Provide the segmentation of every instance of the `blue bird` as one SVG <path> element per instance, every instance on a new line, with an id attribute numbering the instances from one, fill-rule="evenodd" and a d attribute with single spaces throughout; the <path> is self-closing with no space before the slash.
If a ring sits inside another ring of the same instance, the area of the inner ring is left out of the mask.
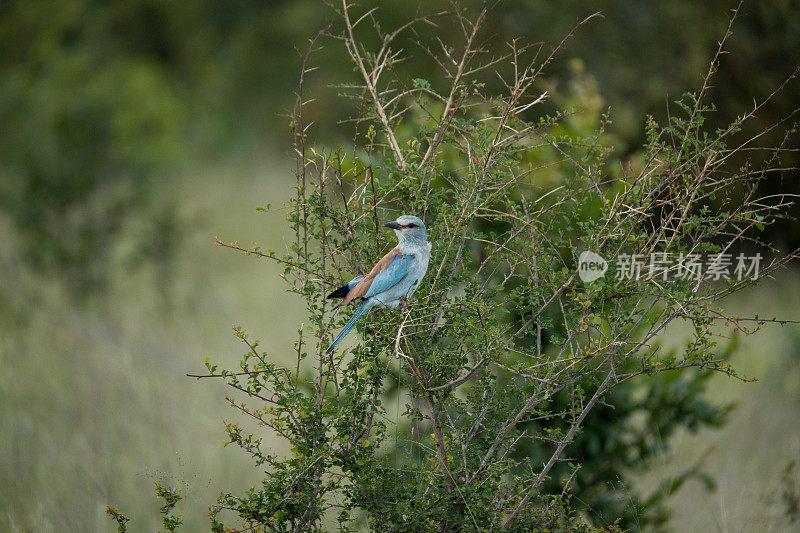
<path id="1" fill-rule="evenodd" d="M 404 299 L 410 297 L 426 274 L 430 256 L 431 245 L 427 240 L 427 232 L 423 221 L 415 216 L 403 215 L 394 220 L 383 225 L 394 230 L 398 239 L 398 245 L 382 258 L 377 263 L 367 275 L 357 277 L 328 295 L 327 299 L 342 298 L 341 302 L 337 307 L 344 306 L 360 297 L 360 303 L 352 317 L 325 352 L 331 353 L 336 346 L 353 328 L 360 317 L 368 312 L 372 307 L 379 306 L 395 309 L 401 306 Z"/>

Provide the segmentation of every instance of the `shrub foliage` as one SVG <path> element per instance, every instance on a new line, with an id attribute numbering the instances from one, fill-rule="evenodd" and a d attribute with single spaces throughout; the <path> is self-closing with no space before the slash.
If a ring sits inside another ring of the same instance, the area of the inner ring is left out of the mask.
<path id="1" fill-rule="evenodd" d="M 209 360 L 207 377 L 220 378 L 238 392 L 227 399 L 246 421 L 226 423 L 228 442 L 243 448 L 266 473 L 262 483 L 243 494 L 223 494 L 212 512 L 213 528 L 221 530 L 220 518 L 231 512 L 248 528 L 271 530 L 361 529 L 413 531 L 576 529 L 614 528 L 666 519 L 656 504 L 690 476 L 699 475 L 699 464 L 649 497 L 618 498 L 625 490 L 624 471 L 641 467 L 675 428 L 721 423 L 726 410 L 699 399 L 705 379 L 715 371 L 739 377 L 725 361 L 719 334 L 755 332 L 765 319 L 727 316 L 717 302 L 793 259 L 761 242 L 758 231 L 782 214 L 791 199 L 783 196 L 757 197 L 758 182 L 780 169 L 781 144 L 757 163 L 741 163 L 753 141 L 737 137 L 743 123 L 755 119 L 760 103 L 727 127 L 711 131 L 703 124 L 715 107 L 706 100 L 724 38 L 700 89 L 677 100 L 665 124 L 647 120 L 647 143 L 636 156 L 622 161 L 606 128 L 611 118 L 582 90 L 552 95 L 542 74 L 572 33 L 552 49 L 513 41 L 504 52 L 481 49 L 483 12 L 471 20 L 462 10 L 420 17 L 390 32 L 343 1 L 340 30 L 326 28 L 309 44 L 292 119 L 297 181 L 287 212 L 294 239 L 285 253 L 218 240 L 217 244 L 283 264 L 288 292 L 306 302 L 307 318 L 297 331 L 294 365 L 279 365 L 278 346 L 265 351 L 245 330 L 234 328 L 246 350 L 238 369 L 221 369 Z M 428 275 L 413 299 L 401 311 L 375 310 L 357 326 L 363 340 L 348 342 L 330 356 L 324 350 L 350 313 L 334 311 L 325 293 L 368 268 L 395 243 L 380 225 L 406 212 L 425 219 L 433 249 Z M 322 38 L 331 38 L 347 49 L 362 83 L 337 88 L 353 105 L 353 146 L 335 149 L 314 147 L 304 115 L 303 80 L 311 71 L 311 56 Z M 613 270 L 591 283 L 578 276 L 578 257 L 584 250 L 600 254 L 613 265 L 616 257 L 641 257 L 651 261 L 630 276 Z M 757 275 L 728 280 L 708 274 L 729 255 L 745 250 L 768 254 Z M 440 67 L 444 87 L 402 71 L 403 59 L 412 44 Z M 445 43 L 424 31 L 446 21 L 464 29 L 461 43 Z M 264 442 L 265 431 L 290 443 L 290 453 L 276 456 Z M 688 259 L 706 261 L 707 275 L 686 275 Z M 670 343 L 670 331 L 689 331 L 684 341 Z M 502 92 L 489 92 L 499 78 Z"/>

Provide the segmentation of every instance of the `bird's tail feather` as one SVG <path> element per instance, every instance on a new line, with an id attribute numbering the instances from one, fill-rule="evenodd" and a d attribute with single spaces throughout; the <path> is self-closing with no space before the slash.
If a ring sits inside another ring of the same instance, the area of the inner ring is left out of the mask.
<path id="1" fill-rule="evenodd" d="M 326 353 L 332 352 L 336 346 L 353 328 L 358 320 L 368 309 L 367 302 L 362 302 L 358 307 L 351 318 L 336 338 L 327 349 Z"/>

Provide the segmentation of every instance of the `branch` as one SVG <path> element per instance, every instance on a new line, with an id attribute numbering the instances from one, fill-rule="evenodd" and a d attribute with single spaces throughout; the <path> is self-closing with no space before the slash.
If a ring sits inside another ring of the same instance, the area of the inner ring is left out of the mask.
<path id="1" fill-rule="evenodd" d="M 571 426 L 568 432 L 564 438 L 553 453 L 534 483 L 530 490 L 520 502 L 514 511 L 502 527 L 503 530 L 508 529 L 522 510 L 528 503 L 532 495 L 541 485 L 554 464 L 559 459 L 567 445 L 569 444 L 588 413 L 595 405 L 606 390 L 609 383 L 614 375 L 614 371 L 610 370 L 607 375 L 592 397 L 583 409 L 578 417 Z"/>
<path id="2" fill-rule="evenodd" d="M 343 15 L 347 27 L 349 38 L 349 45 L 348 50 L 352 58 L 358 67 L 375 104 L 376 110 L 385 130 L 389 144 L 397 159 L 401 170 L 407 172 L 407 164 L 391 127 L 377 91 L 376 84 L 367 71 L 363 60 L 358 50 L 358 44 L 354 37 L 353 26 L 350 20 L 348 10 L 347 0 L 342 0 L 343 8 Z M 386 58 L 382 59 L 385 63 Z"/>

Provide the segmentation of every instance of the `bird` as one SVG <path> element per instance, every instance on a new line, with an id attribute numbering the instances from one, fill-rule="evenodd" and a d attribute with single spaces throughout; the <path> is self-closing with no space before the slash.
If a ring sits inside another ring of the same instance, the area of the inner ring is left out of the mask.
<path id="1" fill-rule="evenodd" d="M 393 229 L 398 239 L 398 245 L 378 261 L 368 274 L 356 277 L 328 295 L 327 299 L 341 298 L 341 302 L 336 308 L 345 306 L 354 301 L 360 301 L 356 311 L 339 334 L 327 349 L 326 354 L 331 353 L 339 342 L 352 330 L 359 318 L 377 306 L 396 309 L 413 294 L 426 274 L 432 245 L 428 242 L 426 226 L 420 218 L 412 215 L 401 215 L 395 221 L 387 222 L 383 226 Z"/>

